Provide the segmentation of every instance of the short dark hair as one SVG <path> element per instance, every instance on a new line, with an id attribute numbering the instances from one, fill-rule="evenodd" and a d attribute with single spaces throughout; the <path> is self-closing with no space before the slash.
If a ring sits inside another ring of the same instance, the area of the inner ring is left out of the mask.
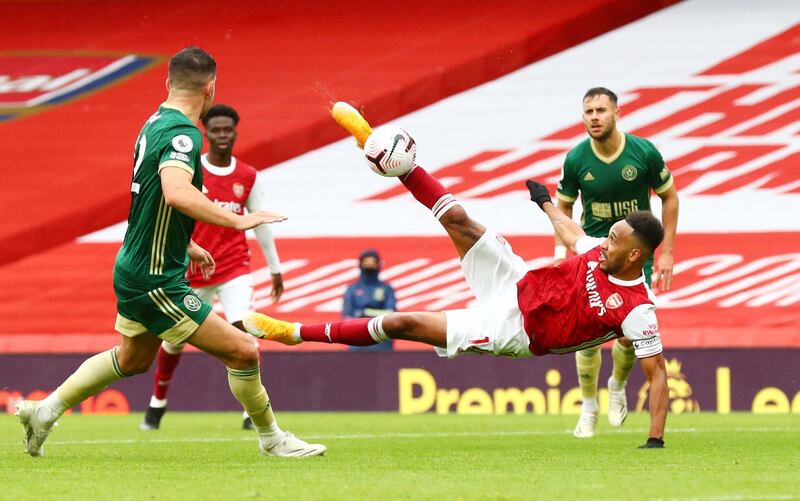
<path id="1" fill-rule="evenodd" d="M 216 73 L 216 63 L 212 56 L 202 49 L 198 47 L 191 46 L 183 49 L 177 53 L 170 59 L 168 71 L 168 75 L 171 83 L 177 87 L 190 90 L 198 90 L 209 81 L 215 77 Z"/>
<path id="2" fill-rule="evenodd" d="M 664 236 L 664 231 L 662 223 L 649 211 L 638 210 L 628 214 L 625 220 L 633 229 L 632 235 L 646 247 L 651 255 L 662 241 Z"/>
<path id="3" fill-rule="evenodd" d="M 593 87 L 586 91 L 582 100 L 586 100 L 588 98 L 604 95 L 608 97 L 612 103 L 616 106 L 618 102 L 618 98 L 616 94 L 608 88 L 602 87 Z"/>
<path id="4" fill-rule="evenodd" d="M 223 104 L 214 104 L 202 119 L 203 124 L 207 127 L 210 119 L 219 116 L 232 118 L 234 126 L 238 125 L 240 118 L 238 113 L 233 107 Z"/>

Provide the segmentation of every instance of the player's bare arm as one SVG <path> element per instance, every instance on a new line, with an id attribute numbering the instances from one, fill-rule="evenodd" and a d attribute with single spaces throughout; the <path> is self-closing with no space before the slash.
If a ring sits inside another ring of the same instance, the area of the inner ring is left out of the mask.
<path id="1" fill-rule="evenodd" d="M 554 258 L 554 265 L 557 265 L 565 259 L 567 254 L 567 247 L 557 233 L 554 236 L 555 243 Z M 573 210 L 574 202 L 568 202 L 557 197 L 556 207 L 568 217 L 573 218 Z"/>
<path id="2" fill-rule="evenodd" d="M 662 223 L 664 227 L 664 239 L 662 243 L 660 253 L 656 263 L 656 272 L 653 277 L 653 288 L 660 287 L 662 291 L 666 291 L 670 289 L 672 280 L 674 263 L 673 248 L 677 226 L 679 207 L 679 200 L 676 188 L 674 185 L 658 195 L 662 202 Z"/>
<path id="3" fill-rule="evenodd" d="M 166 203 L 192 218 L 204 222 L 221 226 L 234 228 L 241 231 L 253 228 L 262 224 L 286 221 L 286 216 L 266 211 L 258 211 L 240 216 L 224 209 L 216 205 L 191 184 L 191 174 L 187 171 L 177 167 L 165 167 L 160 170 L 161 183 Z"/>
<path id="4" fill-rule="evenodd" d="M 663 440 L 664 430 L 668 407 L 668 397 L 667 374 L 663 354 L 659 354 L 640 359 L 641 366 L 649 384 L 649 395 L 650 429 L 648 442 L 653 443 L 652 439 Z"/>
<path id="5" fill-rule="evenodd" d="M 526 184 L 531 195 L 531 200 L 535 202 L 549 218 L 559 239 L 571 250 L 575 252 L 575 242 L 586 234 L 583 229 L 554 205 L 550 196 L 549 190 L 542 184 L 532 180 L 528 180 Z"/>

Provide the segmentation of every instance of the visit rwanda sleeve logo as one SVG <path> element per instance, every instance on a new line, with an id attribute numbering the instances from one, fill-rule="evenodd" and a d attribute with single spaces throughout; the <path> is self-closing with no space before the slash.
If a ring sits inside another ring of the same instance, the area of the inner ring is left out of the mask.
<path id="1" fill-rule="evenodd" d="M 113 54 L 105 53 L 94 55 L 83 52 L 26 52 L 3 52 L 0 56 L 0 121 L 18 118 L 84 97 L 90 93 L 104 89 L 136 73 L 150 68 L 164 58 L 160 56 L 146 56 L 131 54 Z"/>

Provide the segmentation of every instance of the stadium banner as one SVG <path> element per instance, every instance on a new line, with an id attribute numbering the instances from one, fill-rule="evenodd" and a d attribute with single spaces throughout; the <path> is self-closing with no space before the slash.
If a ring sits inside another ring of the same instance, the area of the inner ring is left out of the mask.
<path id="1" fill-rule="evenodd" d="M 446 414 L 532 414 L 537 415 L 580 414 L 580 394 L 572 355 L 516 359 L 507 359 L 469 354 L 452 360 L 442 359 L 430 352 L 269 353 L 264 355 L 261 376 L 278 411 L 386 411 L 407 414 L 431 413 Z M 800 369 L 797 364 L 800 349 L 712 349 L 694 350 L 674 349 L 665 353 L 668 376 L 670 413 L 709 411 L 721 413 L 744 411 L 762 414 L 800 414 Z M 86 354 L 68 355 L 0 355 L 0 411 L 13 412 L 14 403 L 22 398 L 40 399 L 50 392 L 85 359 Z M 224 367 L 211 357 L 196 353 L 186 353 L 175 375 L 169 396 L 169 409 L 185 411 L 239 411 L 238 404 L 230 393 Z M 123 380 L 82 403 L 76 410 L 83 413 L 118 414 L 144 410 L 149 402 L 153 381 L 152 373 Z M 647 385 L 641 371 L 636 368 L 629 379 L 627 394 L 630 412 L 648 412 Z M 601 413 L 607 409 L 607 389 L 601 388 L 599 395 Z M 606 381 L 612 365 L 606 362 L 601 373 L 601 381 Z M 38 374 L 33 383 L 30 377 L 32 373 Z"/>
<path id="2" fill-rule="evenodd" d="M 800 257 L 797 233 L 784 232 L 768 234 L 755 233 L 727 235 L 679 234 L 676 243 L 678 259 L 671 291 L 656 293 L 660 327 L 666 348 L 800 348 Z M 381 277 L 395 288 L 399 311 L 434 311 L 472 307 L 476 302 L 465 280 L 452 244 L 446 236 L 432 237 L 375 237 L 369 240 L 351 237 L 313 239 L 287 238 L 279 240 L 285 292 L 279 303 L 271 304 L 271 275 L 257 246 L 253 246 L 255 293 L 255 308 L 277 318 L 306 323 L 326 322 L 340 318 L 345 287 L 358 277 L 357 256 L 367 247 L 379 249 L 383 263 Z M 116 305 L 109 276 L 119 243 L 86 243 L 62 247 L 0 269 L 0 282 L 8 285 L 0 294 L 0 315 L 6 335 L 0 336 L 0 353 L 79 353 L 104 351 L 118 342 L 120 336 L 112 331 Z M 553 239 L 548 236 L 509 236 L 508 241 L 533 269 L 552 264 Z M 522 199 L 520 218 L 536 219 L 538 208 Z M 343 346 L 304 344 L 291 350 L 344 350 Z M 421 344 L 398 342 L 395 349 L 426 349 Z M 262 343 L 264 351 L 282 351 L 285 346 L 275 343 Z M 54 262 L 69 272 L 61 277 L 52 270 Z M 47 315 L 41 314 L 42 300 L 47 302 Z M 216 311 L 222 315 L 221 304 L 215 304 Z"/>

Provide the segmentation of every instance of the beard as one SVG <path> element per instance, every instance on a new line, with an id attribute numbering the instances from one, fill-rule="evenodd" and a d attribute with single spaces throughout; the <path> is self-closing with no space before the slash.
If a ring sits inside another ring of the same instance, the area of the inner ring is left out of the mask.
<path id="1" fill-rule="evenodd" d="M 598 133 L 593 133 L 591 129 L 587 128 L 588 134 L 594 139 L 599 142 L 603 142 L 609 138 L 614 130 L 614 126 L 601 129 Z"/>

